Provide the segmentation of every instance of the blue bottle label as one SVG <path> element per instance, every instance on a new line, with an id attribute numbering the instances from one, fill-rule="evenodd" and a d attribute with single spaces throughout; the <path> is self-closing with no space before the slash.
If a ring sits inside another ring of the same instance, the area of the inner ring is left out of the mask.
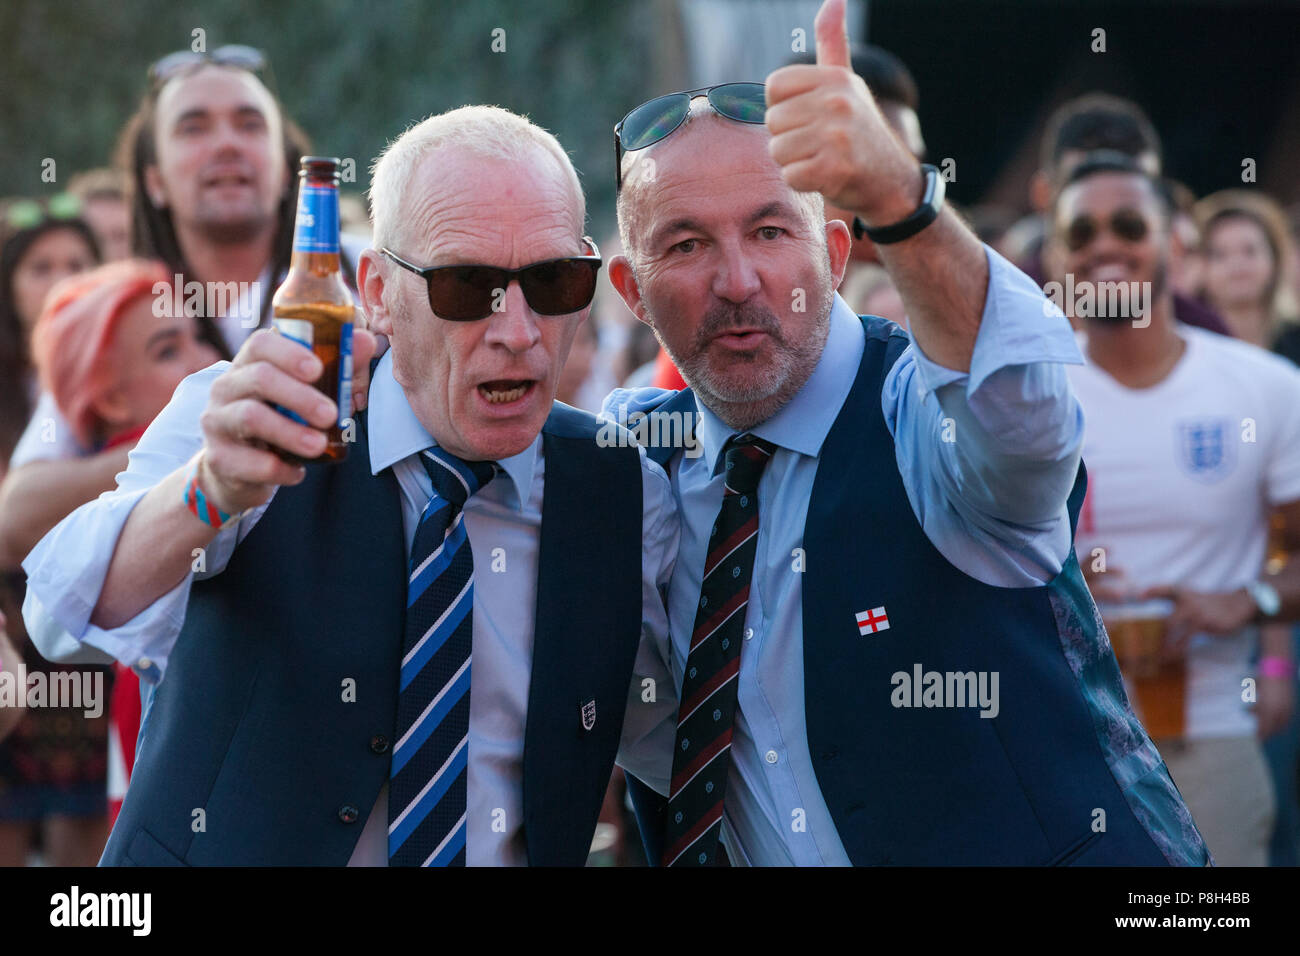
<path id="1" fill-rule="evenodd" d="M 305 347 L 311 350 L 313 342 L 313 328 L 311 322 L 301 319 L 289 319 L 273 317 L 272 325 L 279 333 Z M 310 427 L 308 422 L 296 413 L 278 404 L 274 406 L 277 411 L 293 420 L 299 424 Z"/>
<path id="2" fill-rule="evenodd" d="M 294 252 L 338 254 L 339 250 L 339 231 L 338 190 L 333 187 L 304 184 L 299 189 L 293 248 Z"/>
<path id="3" fill-rule="evenodd" d="M 337 426 L 344 428 L 352 415 L 351 393 L 353 372 L 352 337 L 353 323 L 344 323 L 340 330 L 338 377 L 336 397 L 339 411 Z M 307 320 L 280 318 L 272 319 L 273 327 L 284 336 L 309 349 L 313 346 L 313 327 Z M 275 405 L 276 410 L 302 425 L 310 426 L 301 416 L 279 405 Z"/>
<path id="4" fill-rule="evenodd" d="M 345 323 L 342 327 L 340 335 L 339 356 L 338 393 L 339 427 L 346 427 L 345 423 L 352 416 L 351 394 L 353 365 L 352 346 L 353 323 Z"/>

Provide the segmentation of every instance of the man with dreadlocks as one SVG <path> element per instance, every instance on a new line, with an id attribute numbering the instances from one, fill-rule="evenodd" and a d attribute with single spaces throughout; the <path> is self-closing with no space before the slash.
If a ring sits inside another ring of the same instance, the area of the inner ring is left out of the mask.
<path id="1" fill-rule="evenodd" d="M 269 324 L 270 296 L 287 271 L 293 234 L 298 157 L 307 149 L 306 139 L 257 75 L 266 65 L 261 53 L 246 46 L 228 46 L 203 54 L 186 51 L 165 56 L 150 68 L 148 91 L 121 135 L 117 159 L 131 180 L 133 254 L 160 260 L 190 288 L 190 283 L 247 291 L 219 314 L 198 316 L 201 336 L 229 359 L 253 330 Z M 50 397 L 43 394 L 13 455 L 10 474 L 0 492 L 0 551 L 21 559 L 52 526 L 76 507 L 114 486 L 115 475 L 126 469 L 131 443 L 98 453 L 80 446 Z M 351 283 L 354 262 L 366 243 L 344 236 L 343 273 Z M 367 381 L 357 381 L 359 407 L 364 407 Z M 227 297 L 203 295 L 205 304 Z"/>

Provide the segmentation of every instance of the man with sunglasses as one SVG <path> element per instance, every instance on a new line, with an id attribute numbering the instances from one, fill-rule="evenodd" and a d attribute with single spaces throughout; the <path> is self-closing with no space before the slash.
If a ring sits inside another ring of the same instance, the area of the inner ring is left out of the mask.
<path id="1" fill-rule="evenodd" d="M 1166 616 L 1163 657 L 1182 666 L 1185 696 L 1174 717 L 1151 731 L 1218 864 L 1265 866 L 1274 810 L 1269 773 L 1258 739 L 1277 731 L 1289 718 L 1295 669 L 1288 629 L 1277 625 L 1300 617 L 1300 563 L 1291 560 L 1279 573 L 1264 573 L 1271 514 L 1283 515 L 1289 553 L 1300 549 L 1300 377 L 1288 362 L 1252 345 L 1176 322 L 1169 274 L 1172 204 L 1160 184 L 1133 159 L 1111 150 L 1086 154 L 1064 182 L 1053 204 L 1045 260 L 1059 285 L 1078 290 L 1064 302 L 1081 323 L 1086 364 L 1069 371 L 1089 423 L 1083 448 L 1092 479 L 1078 532 L 1078 547 L 1105 615 Z M 1142 295 L 1114 296 L 1108 290 L 1126 285 L 1147 290 Z M 1144 314 L 1115 306 L 1141 300 Z"/>
<path id="2" fill-rule="evenodd" d="M 1156 129 L 1141 107 L 1135 102 L 1108 94 L 1092 92 L 1084 94 L 1061 105 L 1048 119 L 1040 146 L 1040 166 L 1030 180 L 1029 199 L 1033 208 L 1046 218 L 1056 194 L 1074 169 L 1088 155 L 1099 150 L 1115 150 L 1128 156 L 1151 175 L 1160 175 L 1162 163 L 1162 144 Z M 1176 319 L 1183 324 L 1194 325 L 1224 335 L 1231 335 L 1221 316 L 1195 298 L 1180 294 L 1175 288 L 1173 301 Z M 1035 247 L 1020 265 L 1033 278 L 1044 281 L 1041 247 Z M 1177 242 L 1170 250 L 1176 257 L 1185 253 Z"/>
<path id="3" fill-rule="evenodd" d="M 668 396 L 616 393 L 606 402 L 660 415 L 698 415 L 696 458 L 658 447 L 650 455 L 666 462 L 682 514 L 682 542 L 670 590 L 671 661 L 680 699 L 667 804 L 632 784 L 651 855 L 666 865 L 904 865 L 1098 863 L 1204 865 L 1205 849 L 1154 748 L 1130 711 L 1070 543 L 1085 480 L 1078 459 L 1083 424 L 1062 365 L 1080 360 L 1069 325 L 1029 280 L 980 244 L 942 203 L 935 169 L 922 170 L 881 118 L 865 85 L 850 72 L 843 0 L 827 0 L 817 18 L 817 64 L 778 69 L 740 111 L 735 87 L 686 104 L 671 99 L 634 110 L 619 127 L 625 151 L 619 211 L 627 255 L 611 261 L 611 279 L 638 317 L 650 324 L 692 388 Z M 886 320 L 854 315 L 834 293 L 850 251 L 847 225 L 823 221 L 821 197 L 862 217 L 909 310 L 911 335 Z"/>
<path id="4" fill-rule="evenodd" d="M 601 256 L 582 232 L 586 206 L 574 169 L 554 136 L 496 107 L 467 107 L 431 118 L 405 132 L 376 163 L 371 191 L 376 245 L 362 254 L 357 281 L 370 329 L 389 337 L 345 463 L 302 467 L 284 458 L 319 455 L 335 407 L 310 386 L 320 363 L 294 343 L 269 331 L 254 333 L 233 360 L 188 378 L 138 447 L 118 490 L 78 510 L 41 542 L 28 563 L 32 593 L 62 614 L 30 613 L 35 630 L 56 627 L 116 655 L 158 686 L 127 797 L 103 859 L 110 864 L 580 865 L 585 861 L 620 741 L 645 744 L 646 759 L 628 765 L 665 786 L 675 700 L 661 648 L 668 623 L 662 599 L 675 555 L 679 525 L 667 477 L 630 439 L 608 444 L 596 418 L 553 401 L 561 368 L 594 294 Z M 368 359 L 373 339 L 354 342 L 358 363 Z M 318 427 L 300 426 L 271 407 L 273 402 Z"/>

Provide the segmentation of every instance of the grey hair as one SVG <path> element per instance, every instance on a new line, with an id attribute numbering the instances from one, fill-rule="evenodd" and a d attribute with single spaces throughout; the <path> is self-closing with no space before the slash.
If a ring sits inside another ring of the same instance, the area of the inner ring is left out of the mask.
<path id="1" fill-rule="evenodd" d="M 473 105 L 458 108 L 429 117 L 409 127 L 387 146 L 371 167 L 370 201 L 374 244 L 376 248 L 397 245 L 409 205 L 408 191 L 411 179 L 423 160 L 438 149 L 453 148 L 467 151 L 476 156 L 521 161 L 533 160 L 539 151 L 549 154 L 559 165 L 576 196 L 579 232 L 586 220 L 585 197 L 575 169 L 569 157 L 554 135 L 522 116 L 496 106 Z"/>

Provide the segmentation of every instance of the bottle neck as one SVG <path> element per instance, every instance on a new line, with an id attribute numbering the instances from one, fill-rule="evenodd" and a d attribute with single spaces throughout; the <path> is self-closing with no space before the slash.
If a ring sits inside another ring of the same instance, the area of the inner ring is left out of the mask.
<path id="1" fill-rule="evenodd" d="M 299 189 L 292 254 L 294 265 L 298 264 L 301 257 L 319 258 L 332 257 L 335 271 L 338 269 L 339 235 L 338 191 L 336 185 L 304 178 Z"/>
<path id="2" fill-rule="evenodd" d="M 305 273 L 318 276 L 323 276 L 341 272 L 341 261 L 339 253 L 300 252 L 296 249 L 292 252 L 289 267 L 290 271 Z"/>

